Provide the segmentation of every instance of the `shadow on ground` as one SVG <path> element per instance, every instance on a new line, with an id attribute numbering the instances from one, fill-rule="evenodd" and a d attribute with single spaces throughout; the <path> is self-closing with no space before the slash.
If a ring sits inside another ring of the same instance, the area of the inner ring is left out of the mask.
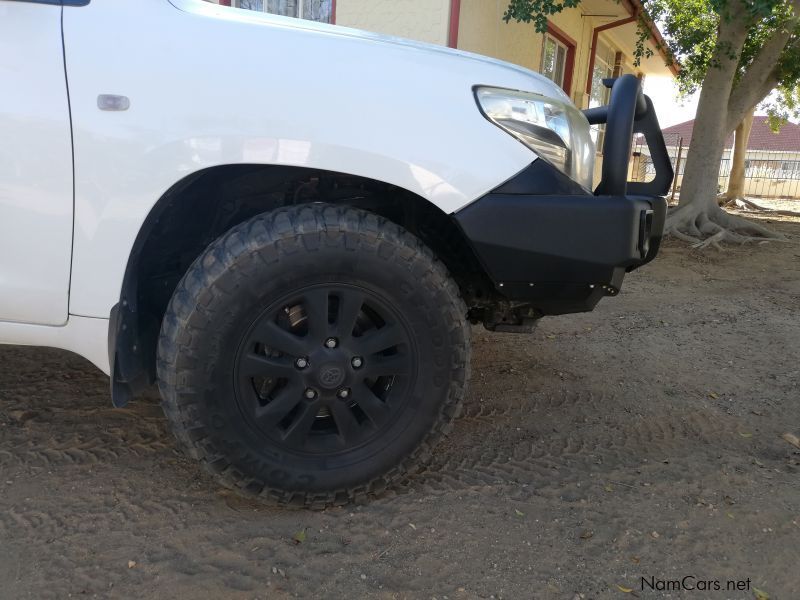
<path id="1" fill-rule="evenodd" d="M 626 598 L 623 588 L 645 597 L 664 597 L 641 587 L 641 577 L 669 580 L 690 576 L 717 581 L 743 580 L 777 598 L 794 598 L 800 585 L 796 554 L 800 528 L 800 452 L 779 437 L 788 430 L 799 434 L 800 361 L 800 246 L 796 242 L 697 254 L 669 243 L 659 261 L 629 277 L 621 297 L 604 301 L 594 313 L 545 320 L 533 336 L 496 335 L 474 328 L 473 378 L 464 414 L 428 469 L 385 497 L 366 505 L 318 512 L 269 509 L 221 490 L 176 452 L 156 400 L 143 400 L 122 411 L 110 408 L 107 379 L 83 359 L 56 350 L 0 347 L 0 596 L 11 598 L 119 597 L 264 598 L 300 597 L 451 598 Z M 696 592 L 702 598 L 753 598 L 753 591 Z M 797 237 L 800 225 L 787 223 L 779 227 Z M 292 537 L 305 529 L 306 541 L 297 545 Z"/>

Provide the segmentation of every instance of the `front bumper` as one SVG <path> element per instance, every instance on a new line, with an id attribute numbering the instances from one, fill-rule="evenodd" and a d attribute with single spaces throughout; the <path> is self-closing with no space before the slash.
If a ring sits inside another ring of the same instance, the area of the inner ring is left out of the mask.
<path id="1" fill-rule="evenodd" d="M 561 314 L 591 310 L 602 297 L 619 293 L 624 274 L 654 259 L 660 246 L 666 213 L 665 196 L 672 182 L 672 169 L 651 102 L 641 94 L 638 80 L 627 75 L 614 83 L 610 106 L 586 112 L 590 122 L 608 123 L 604 151 L 603 180 L 594 194 L 582 188 L 540 158 L 516 177 L 457 213 L 455 217 L 500 295 L 511 301 L 527 304 L 541 314 Z M 645 134 L 656 171 L 656 179 L 647 183 L 627 183 L 627 171 L 633 132 Z"/>

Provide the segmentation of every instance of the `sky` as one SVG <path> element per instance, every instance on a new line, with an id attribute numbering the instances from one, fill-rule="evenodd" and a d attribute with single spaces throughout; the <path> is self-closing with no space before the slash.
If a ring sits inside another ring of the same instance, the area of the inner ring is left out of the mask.
<path id="1" fill-rule="evenodd" d="M 672 77 L 662 77 L 650 76 L 645 79 L 644 92 L 652 99 L 659 121 L 660 126 L 664 128 L 693 119 L 696 111 L 699 94 L 695 94 L 679 103 L 677 85 Z"/>
<path id="2" fill-rule="evenodd" d="M 678 100 L 677 85 L 671 77 L 664 77 L 648 76 L 645 80 L 644 91 L 652 100 L 662 129 L 690 120 L 694 119 L 699 97 L 699 92 L 681 101 Z M 767 115 L 766 111 L 763 106 L 755 111 L 755 115 Z M 788 120 L 796 123 L 798 121 L 793 117 Z"/>

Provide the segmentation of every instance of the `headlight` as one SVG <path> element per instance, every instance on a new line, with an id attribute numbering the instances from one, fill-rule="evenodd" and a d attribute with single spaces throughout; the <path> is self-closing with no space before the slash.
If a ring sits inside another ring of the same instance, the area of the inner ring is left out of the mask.
<path id="1" fill-rule="evenodd" d="M 535 94 L 489 87 L 478 87 L 475 91 L 478 104 L 487 119 L 522 142 L 542 158 L 585 187 L 591 186 L 594 145 L 589 135 L 589 125 L 582 113 L 569 104 Z"/>

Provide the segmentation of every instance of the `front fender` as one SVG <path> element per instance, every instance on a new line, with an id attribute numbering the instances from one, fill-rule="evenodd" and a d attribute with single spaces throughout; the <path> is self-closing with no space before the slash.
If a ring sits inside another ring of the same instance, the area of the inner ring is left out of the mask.
<path id="1" fill-rule="evenodd" d="M 471 87 L 478 83 L 523 89 L 541 84 L 521 70 L 502 68 L 495 64 L 352 35 L 338 35 L 335 28 L 293 27 L 287 19 L 218 18 L 216 11 L 181 11 L 165 0 L 98 1 L 64 11 L 64 33 L 74 133 L 76 210 L 70 313 L 107 318 L 119 298 L 125 267 L 137 234 L 156 201 L 178 181 L 205 168 L 234 164 L 265 164 L 304 167 L 349 174 L 382 181 L 418 194 L 449 214 L 477 199 L 524 168 L 535 157 L 528 149 L 486 121 L 476 107 Z M 98 94 L 122 94 L 130 99 L 129 110 L 113 112 L 98 110 Z"/>

